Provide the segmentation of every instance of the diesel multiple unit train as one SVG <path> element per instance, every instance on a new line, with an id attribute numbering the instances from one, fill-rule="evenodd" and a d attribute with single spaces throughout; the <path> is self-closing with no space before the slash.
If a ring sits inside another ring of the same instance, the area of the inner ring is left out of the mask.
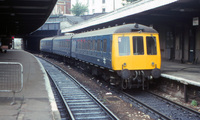
<path id="1" fill-rule="evenodd" d="M 154 78 L 159 78 L 161 73 L 160 71 L 161 63 L 160 45 L 159 40 L 158 32 L 153 28 L 138 24 L 125 24 L 127 25 L 122 25 L 93 31 L 76 34 L 70 35 L 53 37 L 45 38 L 40 41 L 40 49 L 42 53 L 47 53 L 49 54 L 62 56 L 65 60 L 69 62 L 82 67 L 83 69 L 88 70 L 94 75 L 102 76 L 105 80 L 109 80 L 111 84 L 119 85 L 123 89 L 131 88 L 136 87 L 148 87 L 150 80 Z"/>

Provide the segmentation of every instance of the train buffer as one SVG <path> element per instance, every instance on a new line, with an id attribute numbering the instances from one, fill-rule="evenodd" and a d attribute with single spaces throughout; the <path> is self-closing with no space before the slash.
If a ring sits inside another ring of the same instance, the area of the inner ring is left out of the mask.
<path id="1" fill-rule="evenodd" d="M 21 63 L 15 62 L 0 62 L 0 92 L 12 92 L 13 94 L 13 100 L 11 104 L 12 105 L 14 105 L 16 103 L 15 100 L 15 93 L 21 92 L 23 88 L 23 67 Z"/>

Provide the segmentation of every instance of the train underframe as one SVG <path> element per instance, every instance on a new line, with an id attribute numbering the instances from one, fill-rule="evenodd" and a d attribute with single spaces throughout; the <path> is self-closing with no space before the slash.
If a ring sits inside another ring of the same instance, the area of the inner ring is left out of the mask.
<path id="1" fill-rule="evenodd" d="M 120 86 L 122 89 L 126 89 L 137 88 L 142 87 L 143 91 L 145 89 L 147 89 L 149 88 L 149 83 L 151 79 L 152 81 L 152 78 L 150 74 L 148 74 L 152 71 L 135 70 L 130 70 L 132 71 L 127 70 L 123 70 L 121 71 L 117 71 L 118 76 L 119 76 L 121 81 L 120 82 Z M 122 75 L 125 74 L 127 75 Z"/>
<path id="2" fill-rule="evenodd" d="M 87 62 L 72 58 L 59 56 L 54 54 L 54 55 L 49 56 L 60 60 L 68 64 L 71 64 L 93 75 L 93 76 L 97 76 L 102 78 L 106 81 L 108 82 L 112 85 L 118 86 L 120 89 L 125 90 L 125 89 L 138 88 L 142 87 L 143 90 L 149 88 L 149 84 L 153 78 L 157 78 L 160 77 L 160 71 L 159 69 L 149 70 L 132 70 L 130 71 L 126 69 L 118 71 L 109 70 L 109 69 L 93 64 Z"/>
<path id="3" fill-rule="evenodd" d="M 106 81 L 110 83 L 112 85 L 118 86 L 121 89 L 126 90 L 124 89 L 138 88 L 142 87 L 143 91 L 145 89 L 149 89 L 149 83 L 153 80 L 151 79 L 155 78 L 155 74 L 157 75 L 156 78 L 158 78 L 157 76 L 161 77 L 159 76 L 160 72 L 158 69 L 152 70 L 131 70 L 131 71 L 124 69 L 126 70 L 116 71 L 110 70 L 106 68 L 93 64 L 84 61 L 73 59 L 69 59 L 64 61 L 70 61 L 70 64 L 74 64 L 77 67 L 85 71 L 86 71 L 94 76 L 97 76 L 102 78 Z"/>

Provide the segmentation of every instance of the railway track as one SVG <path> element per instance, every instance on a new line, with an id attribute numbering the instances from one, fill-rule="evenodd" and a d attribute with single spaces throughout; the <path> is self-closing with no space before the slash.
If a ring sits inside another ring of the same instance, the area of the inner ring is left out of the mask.
<path id="1" fill-rule="evenodd" d="M 173 102 L 149 92 L 143 91 L 134 91 L 130 92 L 122 92 L 123 96 L 129 99 L 133 105 L 133 106 L 137 107 L 142 111 L 145 113 L 150 115 L 153 119 L 170 120 L 200 120 L 200 113 L 198 112 Z"/>
<path id="2" fill-rule="evenodd" d="M 63 102 L 62 97 L 59 92 L 59 91 L 56 86 L 52 79 L 49 77 L 50 78 L 50 82 L 51 86 L 54 96 L 57 106 L 58 109 L 60 113 L 61 120 L 69 120 L 70 119 L 69 114 L 69 113 L 65 111 L 68 111 L 64 101 Z"/>
<path id="3" fill-rule="evenodd" d="M 70 118 L 68 119 L 77 120 L 81 120 L 88 119 L 93 120 L 91 119 L 100 120 L 118 120 L 118 118 L 105 106 L 83 86 L 71 76 L 60 68 L 56 66 L 55 66 L 48 62 L 40 58 L 39 59 L 43 65 L 47 72 L 50 77 L 57 88 L 68 112 Z"/>

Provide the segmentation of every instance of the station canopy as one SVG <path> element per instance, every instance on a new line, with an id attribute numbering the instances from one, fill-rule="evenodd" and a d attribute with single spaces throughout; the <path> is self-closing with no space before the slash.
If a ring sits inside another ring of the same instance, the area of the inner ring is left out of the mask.
<path id="1" fill-rule="evenodd" d="M 0 0 L 0 37 L 2 37 L 10 35 L 20 35 L 29 34 L 29 33 L 34 31 L 40 27 L 44 23 L 51 13 L 57 0 Z"/>
<path id="2" fill-rule="evenodd" d="M 135 22 L 143 24 L 144 23 L 150 24 L 153 22 L 169 23 L 180 22 L 184 23 L 189 21 L 192 24 L 193 19 L 197 19 L 197 21 L 199 16 L 200 18 L 200 0 L 139 0 L 132 4 L 116 10 L 110 13 L 108 13 L 102 16 L 88 20 L 73 26 L 61 30 L 62 33 L 73 32 L 79 32 L 84 29 L 85 29 L 89 30 L 89 28 L 94 29 L 95 27 L 93 26 L 104 26 L 102 27 L 113 26 L 114 23 L 115 24 L 126 22 L 131 23 Z"/>

